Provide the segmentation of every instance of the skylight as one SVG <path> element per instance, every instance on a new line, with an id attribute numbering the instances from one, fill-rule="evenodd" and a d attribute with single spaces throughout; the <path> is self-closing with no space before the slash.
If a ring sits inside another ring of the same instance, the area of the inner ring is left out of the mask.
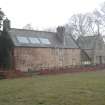
<path id="1" fill-rule="evenodd" d="M 17 36 L 17 39 L 19 43 L 23 43 L 28 44 L 29 42 L 28 38 L 26 37 L 21 36 Z"/>
<path id="2" fill-rule="evenodd" d="M 42 38 L 30 37 L 18 36 L 16 37 L 19 43 L 26 44 L 51 44 L 49 40 L 46 38 Z"/>
<path id="3" fill-rule="evenodd" d="M 35 44 L 40 44 L 40 42 L 38 38 L 29 37 L 29 39 L 30 43 Z"/>
<path id="4" fill-rule="evenodd" d="M 50 41 L 48 39 L 44 38 L 39 38 L 41 42 L 41 43 L 46 44 L 50 44 Z"/>

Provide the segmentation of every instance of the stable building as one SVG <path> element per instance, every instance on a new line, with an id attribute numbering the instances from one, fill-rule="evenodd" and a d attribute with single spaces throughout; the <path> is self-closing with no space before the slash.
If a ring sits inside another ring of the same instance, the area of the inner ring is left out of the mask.
<path id="1" fill-rule="evenodd" d="M 10 58 L 12 66 L 11 67 L 15 69 L 20 70 L 24 72 L 26 72 L 31 69 L 32 70 L 38 70 L 42 68 L 52 68 L 54 67 L 59 68 L 67 66 L 73 66 L 80 65 L 80 49 L 73 38 L 73 37 L 66 33 L 64 27 L 58 27 L 56 32 L 52 32 L 40 31 L 30 30 L 20 29 L 10 28 L 10 24 L 9 20 L 5 20 L 4 23 L 4 29 L 7 33 L 8 34 L 4 36 L 8 36 L 9 42 L 13 43 L 12 44 L 12 46 L 10 50 L 9 49 Z M 6 42 L 4 41 L 4 43 L 8 43 Z"/>

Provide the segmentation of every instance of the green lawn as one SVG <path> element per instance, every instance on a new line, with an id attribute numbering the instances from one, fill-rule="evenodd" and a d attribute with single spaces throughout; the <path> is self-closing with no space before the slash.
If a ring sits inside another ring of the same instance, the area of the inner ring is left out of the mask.
<path id="1" fill-rule="evenodd" d="M 105 105 L 105 71 L 100 71 L 102 72 L 96 72 L 73 74 L 52 75 L 46 76 L 35 76 L 31 78 L 26 78 L 7 80 L 0 80 L 0 105 Z"/>

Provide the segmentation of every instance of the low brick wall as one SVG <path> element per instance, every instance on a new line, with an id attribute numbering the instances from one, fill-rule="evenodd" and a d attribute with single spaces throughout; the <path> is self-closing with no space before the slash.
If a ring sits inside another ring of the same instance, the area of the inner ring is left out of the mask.
<path id="1" fill-rule="evenodd" d="M 12 78 L 27 77 L 34 75 L 44 75 L 55 74 L 70 73 L 76 73 L 83 72 L 98 71 L 105 70 L 105 65 L 96 65 L 92 66 L 80 66 L 70 67 L 58 68 L 54 68 L 48 69 L 50 68 L 44 68 L 38 71 L 34 72 L 22 72 L 19 70 L 6 70 L 0 69 L 0 76 L 2 76 L 6 79 Z"/>
<path id="2" fill-rule="evenodd" d="M 82 72 L 95 71 L 105 70 L 105 65 L 95 65 L 93 66 L 82 66 L 72 67 L 58 68 L 60 69 L 56 68 L 49 69 L 45 68 L 47 69 L 42 69 L 39 71 L 39 75 L 45 75 L 50 74 L 54 74 L 67 73 L 73 73 Z"/>

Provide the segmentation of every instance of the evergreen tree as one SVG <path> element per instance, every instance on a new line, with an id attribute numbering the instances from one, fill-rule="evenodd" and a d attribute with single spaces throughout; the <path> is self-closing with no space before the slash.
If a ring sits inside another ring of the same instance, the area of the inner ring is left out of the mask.
<path id="1" fill-rule="evenodd" d="M 3 68 L 7 68 L 7 69 L 11 67 L 11 54 L 12 46 L 13 46 L 12 42 L 9 37 L 8 32 L 7 33 L 4 29 L 4 31 L 2 31 L 0 38 L 0 56 L 1 60 L 0 58 L 0 63 Z"/>

